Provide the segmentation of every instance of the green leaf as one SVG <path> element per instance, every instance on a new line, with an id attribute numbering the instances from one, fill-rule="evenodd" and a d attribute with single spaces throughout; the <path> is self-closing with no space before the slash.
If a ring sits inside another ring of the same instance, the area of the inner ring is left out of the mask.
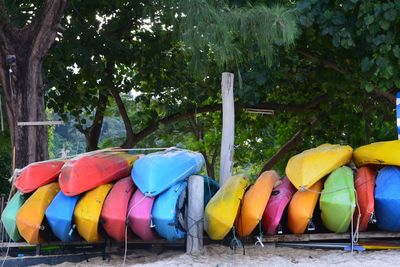
<path id="1" fill-rule="evenodd" d="M 396 58 L 400 59 L 400 49 L 399 45 L 395 45 L 395 47 L 393 49 L 393 53 Z"/>

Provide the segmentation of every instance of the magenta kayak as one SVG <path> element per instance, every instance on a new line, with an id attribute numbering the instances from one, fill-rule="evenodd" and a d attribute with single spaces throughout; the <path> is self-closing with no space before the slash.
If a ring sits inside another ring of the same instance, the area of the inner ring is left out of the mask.
<path id="1" fill-rule="evenodd" d="M 153 205 L 155 198 L 153 197 L 147 197 L 138 189 L 133 195 L 130 201 L 128 211 L 128 215 L 129 225 L 134 234 L 138 236 L 143 240 L 148 241 L 154 239 L 156 235 L 151 227 L 151 213 Z"/>
<path id="2" fill-rule="evenodd" d="M 272 235 L 276 234 L 278 226 L 282 217 L 284 211 L 291 199 L 296 190 L 287 177 L 282 180 L 282 183 L 275 188 L 273 190 L 266 207 L 263 215 L 262 222 L 263 229 L 266 234 Z"/>

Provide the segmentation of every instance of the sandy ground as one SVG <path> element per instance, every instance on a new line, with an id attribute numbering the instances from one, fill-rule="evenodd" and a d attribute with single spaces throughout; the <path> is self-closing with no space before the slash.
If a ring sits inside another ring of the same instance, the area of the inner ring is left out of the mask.
<path id="1" fill-rule="evenodd" d="M 400 266 L 400 250 L 371 251 L 363 252 L 346 252 L 338 250 L 303 249 L 277 248 L 269 246 L 263 248 L 251 246 L 246 247 L 245 256 L 240 249 L 235 253 L 226 246 L 214 245 L 207 245 L 202 256 L 190 256 L 181 251 L 171 250 L 167 250 L 157 254 L 153 251 L 147 251 L 143 250 L 130 252 L 127 258 L 125 266 L 229 266 L 246 266 L 250 267 L 259 266 L 355 266 L 360 267 L 372 266 L 377 267 L 396 266 Z M 123 256 L 111 255 L 108 260 L 103 261 L 101 257 L 91 258 L 89 262 L 75 263 L 64 263 L 56 266 L 121 266 L 123 261 Z"/>

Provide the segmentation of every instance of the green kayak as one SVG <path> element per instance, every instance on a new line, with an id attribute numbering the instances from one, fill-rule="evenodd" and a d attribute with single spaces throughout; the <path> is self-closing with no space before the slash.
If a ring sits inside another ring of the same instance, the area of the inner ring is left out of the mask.
<path id="1" fill-rule="evenodd" d="M 12 240 L 16 242 L 22 240 L 22 238 L 19 233 L 16 224 L 16 217 L 17 213 L 20 208 L 24 203 L 27 198 L 27 195 L 23 195 L 18 190 L 8 203 L 3 211 L 1 215 L 1 220 L 4 226 L 7 233 Z"/>
<path id="2" fill-rule="evenodd" d="M 327 229 L 336 233 L 342 233 L 348 230 L 355 208 L 355 200 L 353 171 L 349 167 L 343 166 L 332 172 L 324 183 L 324 188 L 322 191 L 320 199 L 320 206 L 322 222 Z"/>

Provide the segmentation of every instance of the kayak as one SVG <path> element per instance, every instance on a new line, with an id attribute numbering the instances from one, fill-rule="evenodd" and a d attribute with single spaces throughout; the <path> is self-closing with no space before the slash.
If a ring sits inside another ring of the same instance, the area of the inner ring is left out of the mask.
<path id="1" fill-rule="evenodd" d="M 95 242 L 101 240 L 101 237 L 98 232 L 100 216 L 104 201 L 107 195 L 112 188 L 112 184 L 104 184 L 106 185 L 101 185 L 96 188 L 89 191 L 79 200 L 74 211 L 74 219 L 77 229 L 77 230 L 81 237 L 88 242 Z"/>
<path id="2" fill-rule="evenodd" d="M 68 161 L 62 168 L 59 180 L 61 189 L 66 196 L 74 196 L 92 189 L 100 185 L 105 184 L 129 175 L 133 163 L 139 156 L 126 153 L 127 152 L 117 152 L 110 150 L 107 151 L 103 150 L 82 154 Z"/>
<path id="3" fill-rule="evenodd" d="M 43 186 L 37 189 L 26 201 L 19 210 L 16 217 L 16 222 L 18 230 L 21 235 L 27 242 L 31 244 L 35 244 L 42 243 L 44 240 L 42 233 L 45 233 L 41 230 L 46 230 L 43 224 L 43 220 L 45 216 L 45 212 L 47 208 L 50 204 L 53 199 L 60 189 L 58 183 L 54 182 Z"/>
<path id="4" fill-rule="evenodd" d="M 74 210 L 80 196 L 75 196 L 71 197 L 64 195 L 61 190 L 55 197 L 47 209 L 45 213 L 48 222 L 53 233 L 56 237 L 62 241 L 66 242 L 74 240 L 76 238 L 76 234 L 74 234 L 73 223 L 72 221 L 73 217 Z"/>
<path id="5" fill-rule="evenodd" d="M 313 213 L 319 197 L 323 184 L 323 180 L 320 180 L 312 186 L 311 185 L 310 191 L 297 191 L 290 202 L 288 209 L 288 227 L 291 232 L 295 234 L 303 234 L 306 230 L 313 216 Z"/>
<path id="6" fill-rule="evenodd" d="M 110 237 L 119 242 L 123 242 L 125 238 L 126 226 L 127 226 L 126 221 L 129 201 L 131 196 L 135 189 L 133 182 L 130 176 L 117 181 L 105 199 L 103 207 L 101 213 L 101 218 L 103 222 L 103 227 L 106 232 Z"/>
<path id="7" fill-rule="evenodd" d="M 400 151 L 400 140 L 396 140 L 392 141 L 387 141 L 372 143 L 355 149 L 353 156 L 354 161 L 357 166 L 361 166 L 369 164 L 386 165 L 391 165 L 400 166 L 400 154 L 396 152 Z"/>
<path id="8" fill-rule="evenodd" d="M 155 239 L 156 235 L 153 229 L 152 224 L 152 208 L 154 203 L 155 197 L 146 197 L 140 190 L 136 190 L 131 199 L 129 203 L 128 214 L 128 220 L 130 228 L 137 236 L 143 240 L 148 241 Z"/>
<path id="9" fill-rule="evenodd" d="M 222 240 L 229 232 L 233 226 L 238 212 L 241 201 L 248 184 L 247 179 L 244 175 L 236 175 L 229 178 L 211 199 L 206 206 L 204 216 L 204 224 L 205 230 L 210 238 L 213 240 Z"/>
<path id="10" fill-rule="evenodd" d="M 381 169 L 378 174 L 376 179 L 375 194 L 375 212 L 377 223 L 378 228 L 382 230 L 391 231 L 400 231 L 400 208 L 399 210 L 400 202 L 400 167 L 388 166 Z"/>
<path id="11" fill-rule="evenodd" d="M 264 232 L 269 235 L 276 235 L 277 231 L 279 225 L 284 212 L 292 197 L 296 190 L 287 177 L 285 177 L 279 185 L 275 188 L 273 190 L 270 197 L 264 212 L 262 220 L 262 224 Z"/>
<path id="12" fill-rule="evenodd" d="M 185 237 L 186 233 L 185 226 L 186 228 L 185 217 L 186 208 L 185 201 L 186 197 L 187 181 L 182 181 L 176 184 L 175 184 L 161 194 L 155 199 L 153 208 L 152 209 L 152 219 L 155 226 L 155 229 L 160 236 L 170 241 L 181 239 Z"/>
<path id="13" fill-rule="evenodd" d="M 66 160 L 49 160 L 45 161 L 32 163 L 23 168 L 20 173 L 17 177 L 15 181 L 15 186 L 20 192 L 25 193 L 29 193 L 34 191 L 41 186 L 57 180 L 63 166 Z"/>
<path id="14" fill-rule="evenodd" d="M 12 241 L 16 242 L 22 240 L 22 238 L 17 228 L 16 221 L 16 217 L 19 210 L 24 203 L 27 198 L 27 195 L 23 194 L 20 193 L 22 192 L 17 191 L 7 204 L 1 215 L 1 220 L 8 235 L 11 239 Z"/>
<path id="15" fill-rule="evenodd" d="M 280 179 L 278 175 L 275 171 L 264 171 L 260 176 L 244 195 L 242 205 L 239 211 L 235 224 L 236 230 L 239 236 L 249 236 L 260 222 L 264 211 L 269 199 L 274 186 Z"/>
<path id="16" fill-rule="evenodd" d="M 360 211 L 359 231 L 366 231 L 369 223 L 373 215 L 374 211 L 374 193 L 376 172 L 375 168 L 367 165 L 359 168 L 356 175 L 355 180 L 355 189 L 357 193 L 357 199 Z M 357 222 L 359 214 L 357 207 L 354 214 L 354 222 Z"/>
<path id="17" fill-rule="evenodd" d="M 132 170 L 132 178 L 139 189 L 147 196 L 155 196 L 169 188 L 174 184 L 185 179 L 190 176 L 201 171 L 204 161 L 203 155 L 199 153 L 186 150 L 174 149 L 170 150 L 166 150 L 162 152 L 151 153 L 142 157 L 136 161 Z"/>
<path id="18" fill-rule="evenodd" d="M 352 148 L 348 146 L 324 144 L 314 148 L 306 150 L 301 153 L 296 155 L 289 159 L 289 161 L 286 167 L 286 173 L 288 178 L 297 189 L 308 188 L 322 178 L 341 166 L 346 164 L 351 160 L 352 154 Z"/>
<path id="19" fill-rule="evenodd" d="M 218 190 L 219 189 L 219 185 L 214 179 L 207 176 L 203 176 L 204 178 L 204 205 L 205 207 L 210 200 L 215 194 Z"/>
<path id="20" fill-rule="evenodd" d="M 324 184 L 324 188 L 322 191 L 320 199 L 320 206 L 322 222 L 327 229 L 336 233 L 343 233 L 347 231 L 350 225 L 352 217 L 353 217 L 355 208 L 355 200 L 353 172 L 348 166 L 344 166 L 334 171 L 329 175 Z"/>

